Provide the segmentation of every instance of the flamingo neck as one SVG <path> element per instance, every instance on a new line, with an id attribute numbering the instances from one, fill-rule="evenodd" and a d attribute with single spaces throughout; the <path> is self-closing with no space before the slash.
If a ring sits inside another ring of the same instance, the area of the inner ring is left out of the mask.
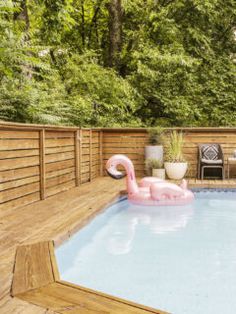
<path id="1" fill-rule="evenodd" d="M 134 194 L 138 192 L 138 186 L 136 180 L 134 169 L 133 167 L 128 167 L 127 172 L 127 178 L 126 178 L 128 194 Z"/>
<path id="2" fill-rule="evenodd" d="M 120 154 L 116 154 L 118 155 L 115 155 L 109 159 L 106 167 L 109 169 L 113 170 L 117 168 L 118 165 L 122 165 L 125 169 L 127 177 L 126 176 L 127 190 L 129 195 L 138 193 L 139 189 L 137 184 L 136 181 L 134 167 L 132 162 L 127 156 Z"/>

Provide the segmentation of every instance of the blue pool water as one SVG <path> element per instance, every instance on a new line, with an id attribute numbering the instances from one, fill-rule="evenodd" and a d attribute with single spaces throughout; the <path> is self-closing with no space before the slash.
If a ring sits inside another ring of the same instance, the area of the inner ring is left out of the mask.
<path id="1" fill-rule="evenodd" d="M 127 200 L 121 200 L 110 207 L 82 229 L 68 241 L 56 250 L 56 256 L 59 268 L 61 279 L 152 307 L 164 310 L 174 314 L 236 314 L 236 192 L 208 191 L 196 192 L 196 199 L 192 205 L 180 207 L 161 207 L 157 208 L 130 205 Z"/>

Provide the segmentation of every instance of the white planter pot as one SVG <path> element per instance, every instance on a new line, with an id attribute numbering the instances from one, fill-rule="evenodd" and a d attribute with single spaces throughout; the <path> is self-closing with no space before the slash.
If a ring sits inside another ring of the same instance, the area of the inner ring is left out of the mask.
<path id="1" fill-rule="evenodd" d="M 152 169 L 152 176 L 155 177 L 165 180 L 165 169 Z"/>
<path id="2" fill-rule="evenodd" d="M 162 163 L 163 161 L 163 146 L 161 145 L 157 145 L 153 146 L 146 146 L 145 149 L 145 159 L 152 158 L 159 159 Z"/>
<path id="3" fill-rule="evenodd" d="M 177 163 L 171 162 L 165 162 L 164 165 L 167 175 L 170 179 L 174 179 L 177 180 L 181 179 L 185 176 L 188 166 L 187 162 L 181 162 Z"/>

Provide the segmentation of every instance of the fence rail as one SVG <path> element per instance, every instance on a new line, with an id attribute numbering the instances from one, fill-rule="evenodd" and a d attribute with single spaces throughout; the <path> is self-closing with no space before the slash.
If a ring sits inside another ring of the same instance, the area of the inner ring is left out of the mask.
<path id="1" fill-rule="evenodd" d="M 234 150 L 236 150 L 236 128 L 173 128 L 169 130 L 172 130 L 176 129 L 184 132 L 184 143 L 183 154 L 188 163 L 188 168 L 187 177 L 196 178 L 197 174 L 198 148 L 198 144 L 209 143 L 217 143 L 221 144 L 224 152 L 225 163 L 227 163 L 227 158 L 232 155 Z M 137 175 L 138 176 L 144 176 L 144 148 L 148 143 L 148 134 L 146 129 L 103 129 L 103 158 L 104 164 L 113 154 L 118 153 L 125 154 L 133 160 Z"/>
<path id="2" fill-rule="evenodd" d="M 102 153 L 101 130 L 91 129 L 65 128 L 51 127 L 27 126 L 16 124 L 0 124 L 0 209 L 12 208 L 24 205 L 48 197 L 92 180 L 101 174 L 102 160 Z"/>
<path id="3" fill-rule="evenodd" d="M 72 127 L 45 126 L 2 122 L 0 126 L 0 210 L 16 208 L 45 198 L 90 181 L 97 177 L 105 175 L 104 166 L 109 157 L 117 153 L 124 153 L 133 160 L 137 176 L 144 176 L 144 148 L 148 143 L 148 134 L 146 129 L 128 128 L 104 128 L 84 129 Z M 197 167 L 197 146 L 201 143 L 218 143 L 222 144 L 226 159 L 236 148 L 236 128 L 177 128 L 184 131 L 184 155 L 189 164 L 188 177 L 196 177 Z"/>

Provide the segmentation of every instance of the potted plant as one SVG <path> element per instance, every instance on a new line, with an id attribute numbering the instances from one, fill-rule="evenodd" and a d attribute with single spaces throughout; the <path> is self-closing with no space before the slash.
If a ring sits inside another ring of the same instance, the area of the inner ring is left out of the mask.
<path id="1" fill-rule="evenodd" d="M 166 152 L 166 160 L 168 160 L 164 163 L 165 169 L 167 174 L 170 179 L 181 179 L 185 176 L 187 169 L 188 165 L 183 156 L 183 147 L 184 143 L 183 136 L 182 132 L 173 131 L 170 134 L 169 142 L 167 143 Z"/>
<path id="2" fill-rule="evenodd" d="M 163 141 L 164 129 L 161 127 L 155 127 L 157 128 L 152 128 L 148 130 L 149 138 L 149 145 L 145 147 L 145 159 L 154 158 L 160 160 L 162 163 L 163 161 L 163 144 L 162 146 Z"/>
<path id="3" fill-rule="evenodd" d="M 163 167 L 163 162 L 161 160 L 154 158 L 148 158 L 145 162 L 145 164 L 147 172 L 152 173 L 152 176 L 162 179 L 165 179 L 165 169 Z"/>

